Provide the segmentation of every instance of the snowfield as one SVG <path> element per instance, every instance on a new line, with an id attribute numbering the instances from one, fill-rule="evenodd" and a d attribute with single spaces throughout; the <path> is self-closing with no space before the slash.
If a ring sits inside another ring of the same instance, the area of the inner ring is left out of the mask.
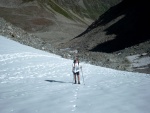
<path id="1" fill-rule="evenodd" d="M 0 36 L 0 113 L 150 113 L 150 74 L 135 73 L 115 70 L 96 66 L 84 63 L 80 63 L 83 68 L 83 73 L 85 84 L 83 84 L 83 80 L 81 75 L 81 85 L 75 84 L 77 85 L 72 84 L 73 79 L 72 70 L 72 60 L 64 59 L 59 56 L 35 49 L 18 43 L 8 39 L 6 37 Z"/>

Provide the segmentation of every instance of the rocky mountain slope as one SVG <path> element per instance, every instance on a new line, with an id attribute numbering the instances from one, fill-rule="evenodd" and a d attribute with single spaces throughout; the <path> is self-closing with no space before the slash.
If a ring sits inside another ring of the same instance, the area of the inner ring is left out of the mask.
<path id="1" fill-rule="evenodd" d="M 146 57 L 150 56 L 150 32 L 148 28 L 150 25 L 150 17 L 147 15 L 150 13 L 150 9 L 148 3 L 148 1 L 144 1 L 142 2 L 138 1 L 136 2 L 128 0 L 123 0 L 123 1 L 115 6 L 112 7 L 102 15 L 94 22 L 82 33 L 73 39 L 69 41 L 60 47 L 61 48 L 68 48 L 80 51 L 80 56 L 91 61 L 95 64 L 112 68 L 115 68 L 128 70 L 127 67 L 129 67 L 130 63 L 127 58 L 128 56 L 135 55 L 142 56 L 143 53 L 146 53 Z M 147 66 L 147 63 L 144 67 L 149 68 L 149 63 Z M 148 57 L 147 62 L 150 62 L 150 60 Z M 135 61 L 131 61 L 132 63 Z M 133 69 L 128 69 L 134 70 L 135 68 Z M 139 70 L 139 67 L 135 67 L 138 68 Z M 141 61 L 136 61 L 139 62 Z"/>
<path id="2" fill-rule="evenodd" d="M 93 51 L 103 52 L 110 53 L 121 50 L 128 47 L 144 42 L 150 39 L 149 29 L 146 28 L 148 28 L 150 24 L 149 19 L 150 21 L 150 17 L 148 17 L 148 15 L 150 12 L 149 7 L 147 2 L 133 2 L 128 0 L 124 0 L 124 1 L 117 5 L 111 8 L 105 13 L 101 16 L 100 16 L 98 20 L 97 20 L 88 27 L 86 31 L 85 31 L 74 39 L 75 40 L 83 40 L 79 42 L 81 43 L 84 41 L 84 47 L 83 47 L 80 48 L 85 49 Z M 79 46 L 80 44 L 76 45 Z M 81 44 L 82 46 L 83 46 L 83 44 Z"/>
<path id="3" fill-rule="evenodd" d="M 26 31 L 31 33 L 35 33 L 35 35 L 41 37 L 44 41 L 54 45 L 54 46 L 65 42 L 81 33 L 101 14 L 105 11 L 111 6 L 114 5 L 120 1 L 121 0 L 113 0 L 113 2 L 102 0 L 90 1 L 92 0 L 12 0 L 1 0 L 0 3 L 0 17 L 4 18 L 7 21 L 18 27 L 19 27 Z"/>
<path id="4" fill-rule="evenodd" d="M 146 15 L 150 12 L 147 1 L 141 3 L 128 0 L 99 0 L 95 1 L 87 0 L 25 0 L 0 0 L 0 17 L 6 20 L 0 19 L 0 28 L 1 26 L 0 34 L 8 37 L 21 43 L 40 49 L 58 54 L 66 58 L 72 58 L 76 55 L 73 54 L 78 51 L 78 55 L 81 61 L 85 61 L 90 63 L 96 65 L 122 70 L 135 71 L 144 72 L 148 73 L 149 71 L 150 52 L 149 29 L 145 28 L 149 26 L 149 19 Z M 146 63 L 137 65 L 138 62 L 148 62 Z M 108 10 L 106 9 L 111 8 Z"/>

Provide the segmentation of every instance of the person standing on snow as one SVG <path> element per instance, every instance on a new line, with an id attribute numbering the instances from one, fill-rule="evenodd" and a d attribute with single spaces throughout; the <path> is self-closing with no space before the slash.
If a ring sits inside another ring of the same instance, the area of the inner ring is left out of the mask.
<path id="1" fill-rule="evenodd" d="M 78 84 L 80 84 L 80 67 L 79 67 L 79 60 L 77 59 L 75 59 L 72 66 L 72 71 L 74 76 L 74 84 L 76 84 L 77 83 L 77 79 L 78 79 Z M 78 78 L 76 79 L 76 78 Z"/>

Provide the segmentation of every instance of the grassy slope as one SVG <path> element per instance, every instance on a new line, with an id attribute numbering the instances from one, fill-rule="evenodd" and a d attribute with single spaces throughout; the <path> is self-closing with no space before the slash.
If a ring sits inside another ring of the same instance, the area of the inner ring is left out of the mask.
<path id="1" fill-rule="evenodd" d="M 0 16 L 4 18 L 8 21 L 18 26 L 19 27 L 21 26 L 23 29 L 28 30 L 29 28 L 29 31 L 32 30 L 31 26 L 34 25 L 35 25 L 35 21 L 33 24 L 31 18 L 44 18 L 44 22 L 48 22 L 47 26 L 52 24 L 51 18 L 55 19 L 56 13 L 60 14 L 69 19 L 74 21 L 76 23 L 80 22 L 80 23 L 88 25 L 89 23 L 89 22 L 86 18 L 91 19 L 89 20 L 94 20 L 98 18 L 100 14 L 101 14 L 108 9 L 109 5 L 113 3 L 105 2 L 102 0 L 95 0 L 94 2 L 90 0 L 83 0 L 82 3 L 84 4 L 79 3 L 78 0 L 37 0 L 22 0 L 23 2 L 20 7 L 11 8 L 7 7 L 9 8 L 0 7 Z M 38 5 L 39 6 L 30 6 L 32 5 L 27 6 L 27 2 L 37 1 Z M 35 28 L 37 30 L 42 30 L 42 28 L 46 28 L 45 23 L 44 26 L 45 27 L 39 26 L 39 23 L 38 26 L 36 24 Z M 50 15 L 48 16 L 43 16 L 43 14 L 46 15 Z M 45 10 L 45 9 L 49 11 L 47 13 Z M 115 1 L 120 1 L 118 0 L 112 0 Z M 24 3 L 26 3 L 25 7 L 24 4 Z M 41 27 L 38 29 L 36 28 Z M 49 19 L 49 23 L 48 21 Z M 30 25 L 31 23 L 32 25 Z M 22 6 L 24 7 L 21 7 Z"/>
<path id="2" fill-rule="evenodd" d="M 61 14 L 66 17 L 73 20 L 84 22 L 84 18 L 89 18 L 93 20 L 97 19 L 99 16 L 99 15 L 103 14 L 107 9 L 108 11 L 108 8 L 115 4 L 116 4 L 121 0 L 113 0 L 113 2 L 100 0 L 93 0 L 95 1 L 87 0 L 83 0 L 83 5 L 84 3 L 85 8 L 81 6 L 77 0 L 68 0 L 70 1 L 66 0 L 61 1 L 59 0 L 45 0 L 43 3 L 43 0 L 37 0 L 39 4 L 47 4 L 55 11 L 60 14 Z M 72 12 L 69 11 L 71 10 Z M 76 16 L 77 15 L 79 16 Z"/>

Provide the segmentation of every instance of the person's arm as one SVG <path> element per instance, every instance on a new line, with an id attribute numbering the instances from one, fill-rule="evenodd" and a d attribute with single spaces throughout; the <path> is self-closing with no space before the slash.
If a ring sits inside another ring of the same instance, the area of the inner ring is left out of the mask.
<path id="1" fill-rule="evenodd" d="M 74 68 L 75 68 L 73 63 L 72 68 L 72 72 L 74 72 Z"/>

